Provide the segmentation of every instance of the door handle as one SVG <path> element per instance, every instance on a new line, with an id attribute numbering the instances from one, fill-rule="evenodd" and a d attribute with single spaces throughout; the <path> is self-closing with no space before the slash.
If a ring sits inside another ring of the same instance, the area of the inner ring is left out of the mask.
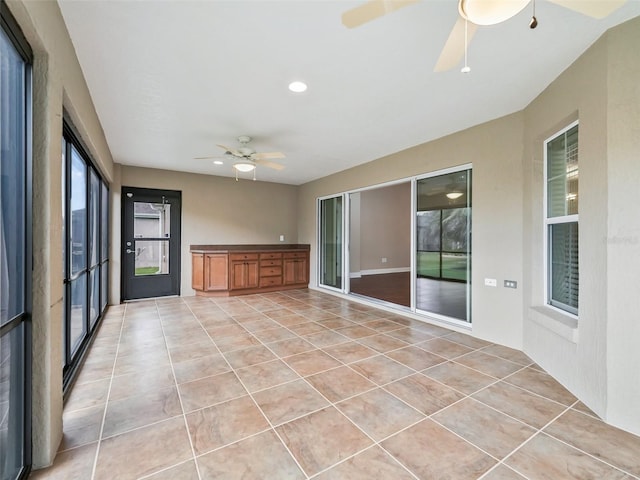
<path id="1" fill-rule="evenodd" d="M 133 250 L 132 250 L 128 248 L 126 250 L 127 255 L 128 254 L 134 253 Z"/>

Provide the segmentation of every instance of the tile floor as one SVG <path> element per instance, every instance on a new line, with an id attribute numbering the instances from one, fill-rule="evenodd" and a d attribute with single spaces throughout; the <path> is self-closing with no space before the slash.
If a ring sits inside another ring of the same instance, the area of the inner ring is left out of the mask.
<path id="1" fill-rule="evenodd" d="M 313 291 L 303 290 L 223 299 L 172 298 L 138 302 L 110 308 L 64 410 L 64 439 L 53 466 L 33 473 L 32 479 L 270 479 L 366 480 L 376 479 L 592 480 L 640 478 L 640 438 L 606 425 L 523 353 L 434 326 Z"/>

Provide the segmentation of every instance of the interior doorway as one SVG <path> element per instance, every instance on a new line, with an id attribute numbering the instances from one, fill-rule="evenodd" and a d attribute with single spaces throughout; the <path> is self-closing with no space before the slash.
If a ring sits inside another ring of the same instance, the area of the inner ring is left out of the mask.
<path id="1" fill-rule="evenodd" d="M 365 296 L 373 299 L 407 308 L 411 306 L 411 181 L 349 193 L 349 279 L 350 293 Z"/>

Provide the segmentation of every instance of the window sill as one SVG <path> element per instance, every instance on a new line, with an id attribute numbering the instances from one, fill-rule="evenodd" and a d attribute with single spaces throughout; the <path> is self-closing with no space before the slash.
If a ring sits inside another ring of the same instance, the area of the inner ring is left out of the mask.
<path id="1" fill-rule="evenodd" d="M 529 317 L 532 321 L 558 335 L 575 344 L 578 344 L 578 321 L 575 317 L 568 315 L 546 306 L 538 306 L 530 308 Z"/>

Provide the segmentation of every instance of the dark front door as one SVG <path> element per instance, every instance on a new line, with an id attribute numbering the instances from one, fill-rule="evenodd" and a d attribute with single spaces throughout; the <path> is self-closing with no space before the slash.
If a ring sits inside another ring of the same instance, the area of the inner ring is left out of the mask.
<path id="1" fill-rule="evenodd" d="M 122 300 L 127 300 L 174 295 L 180 295 L 180 240 L 181 192 L 127 187 L 122 187 Z"/>

